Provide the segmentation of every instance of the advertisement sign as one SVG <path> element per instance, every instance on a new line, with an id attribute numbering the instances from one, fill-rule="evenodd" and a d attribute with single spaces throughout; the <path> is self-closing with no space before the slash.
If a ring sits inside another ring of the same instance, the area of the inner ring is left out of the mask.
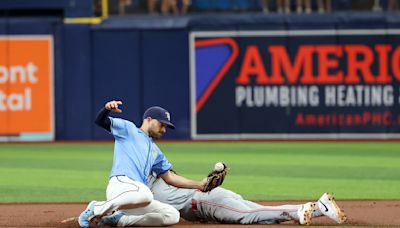
<path id="1" fill-rule="evenodd" d="M 193 32 L 190 34 L 191 86 L 191 131 L 193 139 L 282 139 L 367 138 L 400 138 L 400 42 L 398 38 L 400 30 L 392 29 L 370 30 L 296 30 L 272 31 Z"/>
<path id="2" fill-rule="evenodd" d="M 5 141 L 41 141 L 54 139 L 54 115 L 53 92 L 53 41 L 52 36 L 0 36 L 0 140 Z"/>

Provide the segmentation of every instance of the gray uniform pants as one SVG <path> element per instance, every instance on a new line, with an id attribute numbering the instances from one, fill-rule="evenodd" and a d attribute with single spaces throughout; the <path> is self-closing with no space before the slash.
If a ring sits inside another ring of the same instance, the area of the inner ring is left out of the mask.
<path id="1" fill-rule="evenodd" d="M 191 208 L 185 208 L 180 211 L 183 218 L 191 218 L 196 217 L 201 220 L 213 222 L 226 223 L 255 224 L 275 224 L 286 221 L 293 220 L 298 220 L 297 210 L 303 205 L 292 205 L 270 206 L 263 206 L 253 202 L 245 200 L 239 195 L 231 191 L 221 188 L 217 188 L 208 193 L 196 192 L 193 197 Z M 322 212 L 318 211 L 312 216 L 320 216 Z"/>

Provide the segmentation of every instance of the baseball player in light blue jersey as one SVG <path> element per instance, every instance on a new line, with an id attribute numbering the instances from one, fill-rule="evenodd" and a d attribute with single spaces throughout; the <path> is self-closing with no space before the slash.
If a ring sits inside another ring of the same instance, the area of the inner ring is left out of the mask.
<path id="1" fill-rule="evenodd" d="M 179 212 L 171 206 L 153 199 L 153 194 L 147 186 L 148 178 L 151 172 L 159 176 L 167 183 L 173 186 L 200 190 L 204 189 L 205 179 L 201 182 L 187 179 L 170 171 L 173 167 L 155 143 L 153 139 L 158 139 L 166 132 L 166 128 L 175 128 L 170 119 L 170 113 L 164 109 L 157 106 L 147 109 L 143 116 L 143 122 L 140 128 L 136 127 L 134 123 L 123 119 L 109 117 L 108 115 L 111 111 L 116 112 L 123 112 L 119 107 L 123 102 L 114 100 L 106 103 L 104 108 L 100 111 L 96 119 L 96 124 L 110 132 L 115 138 L 113 165 L 106 192 L 107 201 L 94 201 L 90 202 L 86 209 L 80 214 L 78 222 L 81 227 L 90 227 L 90 221 L 94 218 L 100 218 L 118 209 L 122 212 L 126 209 L 129 210 L 130 216 L 116 218 L 112 217 L 121 226 L 158 226 L 171 225 L 179 222 Z M 112 218 L 107 217 L 100 221 L 100 225 Z"/>
<path id="2" fill-rule="evenodd" d="M 311 218 L 325 215 L 338 223 L 342 223 L 347 220 L 344 212 L 339 208 L 331 194 L 327 193 L 323 194 L 317 202 L 310 202 L 298 205 L 265 206 L 244 199 L 239 195 L 229 190 L 219 187 L 214 189 L 208 193 L 199 191 L 193 189 L 177 188 L 167 184 L 162 178 L 158 178 L 150 176 L 148 186 L 153 193 L 155 199 L 161 202 L 171 205 L 179 211 L 182 218 L 189 221 L 216 223 L 243 224 L 278 224 L 282 222 L 294 220 L 303 225 L 311 225 Z M 132 216 L 128 211 L 117 211 L 110 218 L 123 217 L 121 218 Z M 109 219 L 103 223 L 112 226 L 121 226 Z"/>

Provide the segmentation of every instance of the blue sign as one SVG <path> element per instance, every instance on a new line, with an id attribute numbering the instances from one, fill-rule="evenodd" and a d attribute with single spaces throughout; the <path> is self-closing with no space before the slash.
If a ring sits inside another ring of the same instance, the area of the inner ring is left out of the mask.
<path id="1" fill-rule="evenodd" d="M 192 139 L 259 139 L 290 138 L 299 139 L 310 138 L 314 139 L 335 138 L 400 138 L 400 49 L 398 37 L 400 30 L 390 29 L 375 30 L 301 30 L 279 31 L 207 32 L 191 32 L 191 119 Z"/>

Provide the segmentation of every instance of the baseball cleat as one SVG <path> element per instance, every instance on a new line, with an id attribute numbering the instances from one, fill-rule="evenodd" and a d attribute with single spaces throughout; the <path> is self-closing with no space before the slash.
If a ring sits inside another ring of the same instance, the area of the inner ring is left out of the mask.
<path id="1" fill-rule="evenodd" d="M 302 225 L 309 225 L 311 224 L 311 220 L 313 212 L 316 210 L 316 204 L 312 202 L 308 202 L 308 203 L 302 205 L 301 208 L 298 209 L 297 214 L 299 218 L 299 223 Z"/>
<path id="2" fill-rule="evenodd" d="M 99 227 L 104 226 L 118 226 L 118 222 L 121 218 L 121 217 L 125 215 L 125 214 L 121 212 L 117 212 L 111 215 L 102 217 L 99 223 L 97 224 Z"/>
<path id="3" fill-rule="evenodd" d="M 79 225 L 83 228 L 89 228 L 90 226 L 90 221 L 93 217 L 94 219 L 94 208 L 96 201 L 91 201 L 88 205 L 86 209 L 80 214 L 78 221 Z"/>
<path id="4" fill-rule="evenodd" d="M 323 214 L 327 216 L 339 224 L 344 222 L 348 219 L 347 218 L 343 210 L 342 211 L 336 203 L 333 196 L 329 193 L 324 193 L 318 201 L 317 204 L 319 209 L 322 213 Z"/>

